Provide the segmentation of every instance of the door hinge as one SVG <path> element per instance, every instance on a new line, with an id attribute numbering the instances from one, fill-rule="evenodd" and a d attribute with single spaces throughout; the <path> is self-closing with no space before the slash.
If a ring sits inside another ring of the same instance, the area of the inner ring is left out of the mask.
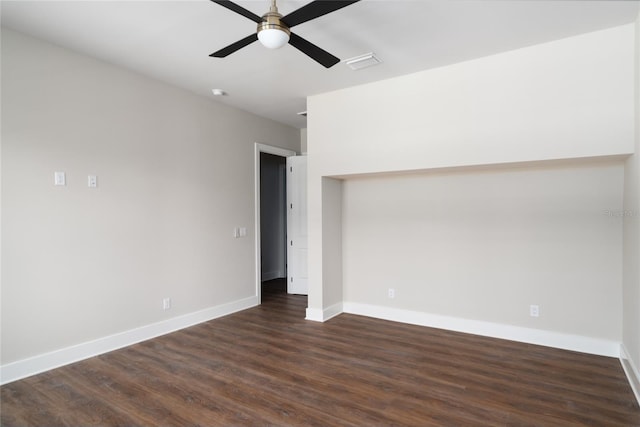
<path id="1" fill-rule="evenodd" d="M 290 166 L 290 172 L 292 172 L 292 166 Z"/>
<path id="2" fill-rule="evenodd" d="M 290 242 L 290 246 L 293 246 L 293 242 L 292 239 Z"/>

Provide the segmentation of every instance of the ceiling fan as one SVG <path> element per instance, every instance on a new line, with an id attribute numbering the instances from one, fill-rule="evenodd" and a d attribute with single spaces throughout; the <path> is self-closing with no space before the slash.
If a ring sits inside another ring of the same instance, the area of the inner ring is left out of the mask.
<path id="1" fill-rule="evenodd" d="M 272 0 L 270 10 L 261 17 L 230 1 L 224 0 L 210 0 L 253 21 L 258 24 L 257 32 L 209 55 L 212 57 L 223 58 L 258 40 L 266 47 L 272 49 L 281 47 L 288 43 L 325 67 L 329 68 L 338 63 L 340 59 L 322 49 L 290 31 L 292 27 L 317 18 L 357 2 L 358 0 L 326 0 L 314 1 L 284 16 L 278 13 L 276 0 Z"/>

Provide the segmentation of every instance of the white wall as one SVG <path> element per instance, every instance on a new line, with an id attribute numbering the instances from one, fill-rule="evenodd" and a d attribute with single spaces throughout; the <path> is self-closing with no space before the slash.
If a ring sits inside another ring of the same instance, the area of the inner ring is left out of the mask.
<path id="1" fill-rule="evenodd" d="M 259 142 L 299 151 L 300 131 L 226 106 L 70 51 L 3 29 L 2 45 L 2 365 L 132 329 L 212 308 L 255 299 L 254 218 L 254 142 Z M 67 186 L 53 187 L 53 171 L 67 172 Z M 233 238 L 233 228 L 244 225 L 249 231 L 247 238 Z M 86 188 L 88 174 L 98 175 L 98 189 Z M 174 307 L 163 312 L 161 300 L 171 296 Z"/>
<path id="2" fill-rule="evenodd" d="M 310 97 L 308 101 L 308 148 L 310 167 L 318 168 L 316 173 L 326 176 L 335 176 L 446 167 L 625 154 L 633 152 L 634 128 L 634 98 L 633 89 L 634 67 L 634 25 L 622 26 L 387 80 Z"/>
<path id="3" fill-rule="evenodd" d="M 304 128 L 300 130 L 301 145 L 301 154 L 306 156 L 307 152 L 307 128 Z"/>
<path id="4" fill-rule="evenodd" d="M 622 218 L 616 214 L 622 207 L 623 163 L 619 160 L 598 163 L 549 165 L 499 169 L 466 170 L 344 180 L 343 206 L 344 304 L 365 304 L 579 335 L 621 342 L 621 297 Z M 540 318 L 529 316 L 529 304 L 540 305 Z M 388 288 L 395 288 L 395 299 L 387 298 Z"/>
<path id="5" fill-rule="evenodd" d="M 423 260 L 413 258 L 415 250 L 403 251 L 392 259 L 406 269 L 384 267 L 368 256 L 374 249 L 358 254 L 359 245 L 344 248 L 343 263 L 324 257 L 322 244 L 330 230 L 341 229 L 349 245 L 370 234 L 380 237 L 377 247 L 399 244 L 400 237 L 387 228 L 393 224 L 402 233 L 411 233 L 405 222 L 412 218 L 411 201 L 402 201 L 403 216 L 391 220 L 379 217 L 367 230 L 356 228 L 349 196 L 360 184 L 350 180 L 362 174 L 370 175 L 485 165 L 491 173 L 491 165 L 519 164 L 558 159 L 583 159 L 633 154 L 634 147 L 634 26 L 625 25 L 389 80 L 310 97 L 308 103 L 310 311 L 323 314 L 329 307 L 323 294 L 344 292 L 346 298 L 363 298 L 392 309 L 392 304 L 384 297 L 392 269 L 402 276 L 402 283 L 409 283 L 409 295 L 399 296 L 401 303 L 416 310 L 446 312 L 456 303 L 448 290 L 434 299 L 420 288 L 426 277 L 409 260 L 424 266 Z M 581 323 L 587 316 L 582 310 L 576 319 L 561 319 L 560 312 L 574 313 L 573 308 L 562 305 L 574 300 L 582 272 L 572 270 L 602 253 L 595 247 L 583 248 L 565 265 L 546 271 L 560 287 L 553 291 L 559 295 L 557 304 L 552 302 L 549 288 L 538 289 L 537 282 L 544 278 L 523 252 L 512 261 L 521 263 L 508 270 L 511 276 L 527 277 L 517 298 L 507 286 L 509 277 L 502 277 L 487 294 L 476 288 L 473 302 L 455 308 L 453 315 L 516 326 L 528 323 L 521 306 L 540 296 L 545 302 L 542 309 L 552 317 L 542 318 L 533 327 L 561 333 L 565 331 L 616 340 L 620 338 L 621 275 L 620 218 L 588 217 L 608 199 L 613 209 L 621 207 L 621 170 L 619 165 L 606 170 L 598 199 L 578 199 L 574 214 L 581 220 L 565 233 L 558 236 L 564 247 L 574 248 L 602 239 L 613 252 L 594 267 L 598 274 L 590 280 L 589 306 L 607 290 L 605 311 L 598 322 Z M 556 221 L 547 228 L 544 219 L 523 217 L 520 238 L 534 238 L 533 260 L 547 242 L 533 233 L 559 230 L 563 220 L 554 217 L 550 201 L 560 193 L 542 193 L 544 185 L 555 186 L 554 174 L 560 173 L 569 185 L 556 190 L 566 192 L 567 200 L 559 202 L 566 212 L 572 191 L 582 188 L 576 180 L 582 169 L 544 169 L 531 178 L 540 195 L 521 193 L 516 199 L 525 206 L 540 206 L 541 214 Z M 344 202 L 349 223 L 323 217 L 325 177 L 343 178 Z M 474 170 L 464 179 L 509 188 L 507 174 L 485 175 Z M 462 259 L 474 268 L 456 271 L 454 280 L 458 285 L 481 269 L 469 248 Z M 426 194 L 441 194 L 459 185 L 460 176 L 453 174 L 428 179 L 444 180 Z M 476 236 L 485 232 L 481 219 L 468 215 L 455 218 Z M 393 179 L 384 175 L 380 199 L 402 197 L 404 190 L 392 188 Z M 364 293 L 363 282 L 373 278 L 376 271 L 387 272 L 386 280 L 378 280 L 373 295 Z M 432 232 L 438 234 L 438 242 L 446 242 L 446 230 L 421 222 L 419 236 Z M 322 271 L 344 271 L 345 288 L 340 281 L 327 281 Z M 483 202 L 463 192 L 459 202 L 468 209 Z M 485 286 L 498 267 L 495 261 L 481 283 Z M 427 274 L 432 279 L 442 279 L 446 274 L 440 268 Z M 588 172 L 588 182 L 595 183 L 601 177 L 595 172 Z M 480 194 L 492 194 L 493 189 L 474 185 Z M 486 206 L 483 219 L 488 222 L 495 212 Z M 497 232 L 520 230 L 511 222 Z M 357 194 L 375 194 L 377 189 L 367 187 Z M 507 249 L 494 247 L 494 255 L 506 255 Z M 492 312 L 497 300 L 505 303 L 499 312 Z M 499 247 L 512 238 L 507 236 L 493 244 Z M 541 262 L 547 266 L 552 260 L 545 254 Z M 368 215 L 362 211 L 357 217 L 364 220 Z M 597 233 L 589 229 L 597 221 Z M 503 200 L 499 206 L 513 207 Z M 393 206 L 381 206 L 389 213 Z M 454 250 L 449 242 L 448 255 Z M 412 240 L 412 249 L 419 243 Z"/>
<path id="6" fill-rule="evenodd" d="M 636 98 L 635 135 L 635 154 L 627 159 L 625 166 L 625 180 L 624 207 L 621 213 L 624 223 L 623 305 L 623 350 L 624 366 L 634 386 L 636 396 L 640 402 L 640 241 L 640 14 L 635 24 L 636 48 L 635 52 L 636 70 L 635 100 Z"/>

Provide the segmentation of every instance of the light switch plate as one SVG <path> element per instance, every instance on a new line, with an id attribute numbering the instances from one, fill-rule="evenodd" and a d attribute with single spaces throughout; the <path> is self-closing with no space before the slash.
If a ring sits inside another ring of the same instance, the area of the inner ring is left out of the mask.
<path id="1" fill-rule="evenodd" d="M 65 172 L 54 172 L 54 185 L 57 186 L 65 186 L 66 184 L 66 179 Z"/>
<path id="2" fill-rule="evenodd" d="M 96 188 L 97 186 L 97 176 L 93 175 L 89 175 L 88 178 L 88 187 L 91 188 Z"/>

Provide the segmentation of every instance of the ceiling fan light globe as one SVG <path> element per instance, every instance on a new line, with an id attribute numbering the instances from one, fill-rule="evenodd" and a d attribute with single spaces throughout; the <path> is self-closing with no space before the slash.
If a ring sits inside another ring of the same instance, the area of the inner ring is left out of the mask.
<path id="1" fill-rule="evenodd" d="M 268 29 L 263 29 L 258 32 L 258 38 L 262 45 L 270 49 L 275 49 L 280 48 L 288 43 L 290 37 L 288 33 L 280 29 L 272 28 L 266 28 Z"/>

